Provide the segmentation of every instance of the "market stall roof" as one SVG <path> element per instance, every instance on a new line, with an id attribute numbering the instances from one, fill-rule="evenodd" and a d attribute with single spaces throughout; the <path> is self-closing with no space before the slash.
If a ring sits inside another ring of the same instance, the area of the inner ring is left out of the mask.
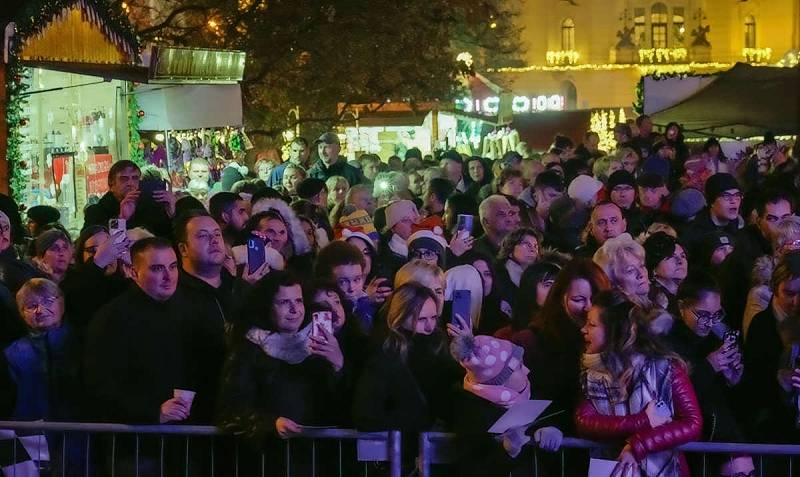
<path id="1" fill-rule="evenodd" d="M 4 61 L 8 63 L 18 61 L 26 65 L 44 67 L 83 74 L 97 75 L 100 71 L 104 77 L 116 78 L 118 72 L 125 72 L 122 79 L 128 79 L 135 69 L 139 54 L 139 45 L 133 29 L 125 16 L 105 0 L 34 0 L 17 5 L 11 3 L 15 14 L 6 16 L 11 22 L 5 26 Z"/>
<path id="2" fill-rule="evenodd" d="M 134 90 L 140 109 L 144 114 L 138 129 L 145 131 L 182 130 L 230 126 L 239 126 L 243 124 L 241 89 L 238 84 L 218 84 L 216 85 L 141 85 Z"/>
<path id="3" fill-rule="evenodd" d="M 682 125 L 687 135 L 700 136 L 709 135 L 733 137 L 749 137 L 761 135 L 767 130 L 779 135 L 797 134 L 800 130 L 800 65 L 792 68 L 768 67 L 758 67 L 740 63 L 730 70 L 720 74 L 717 79 L 693 95 L 675 105 L 653 114 L 652 119 L 656 125 L 665 125 L 673 121 Z"/>

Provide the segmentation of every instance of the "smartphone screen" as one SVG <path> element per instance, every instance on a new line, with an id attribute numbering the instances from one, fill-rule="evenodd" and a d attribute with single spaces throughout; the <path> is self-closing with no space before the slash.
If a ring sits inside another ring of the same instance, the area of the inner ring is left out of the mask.
<path id="1" fill-rule="evenodd" d="M 457 223 L 456 230 L 459 231 L 463 230 L 467 231 L 469 235 L 472 235 L 473 229 L 474 216 L 470 215 L 463 214 L 459 214 L 457 218 Z"/>
<path id="2" fill-rule="evenodd" d="M 456 315 L 459 315 L 467 324 L 472 329 L 471 316 L 471 294 L 470 290 L 454 290 L 453 294 L 451 323 L 457 324 Z"/>
<path id="3" fill-rule="evenodd" d="M 117 218 L 111 220 L 110 218 L 108 227 L 110 236 L 114 243 L 119 243 L 124 241 L 127 236 L 127 225 L 125 219 Z M 130 251 L 127 249 L 121 258 L 125 264 L 130 264 L 131 262 Z"/>
<path id="4" fill-rule="evenodd" d="M 266 260 L 265 247 L 265 243 L 263 239 L 254 235 L 253 237 L 249 238 L 247 244 L 247 248 L 248 256 L 247 254 L 248 273 L 252 274 L 262 266 Z"/>
<path id="5" fill-rule="evenodd" d="M 321 311 L 312 313 L 312 337 L 323 338 L 323 334 L 320 329 L 325 329 L 328 334 L 333 334 L 332 313 L 329 311 Z"/>

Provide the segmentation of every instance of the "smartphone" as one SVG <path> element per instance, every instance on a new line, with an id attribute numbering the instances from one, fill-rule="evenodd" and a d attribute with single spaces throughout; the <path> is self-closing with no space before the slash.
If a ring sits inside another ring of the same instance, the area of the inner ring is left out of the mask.
<path id="1" fill-rule="evenodd" d="M 124 241 L 127 236 L 127 225 L 125 219 L 117 218 L 109 220 L 108 228 L 109 230 L 109 234 L 114 243 L 119 243 Z M 127 248 L 121 258 L 125 264 L 131 264 L 130 250 Z"/>
<path id="2" fill-rule="evenodd" d="M 248 273 L 251 274 L 260 268 L 266 261 L 265 242 L 261 237 L 253 236 L 247 240 L 247 255 Z"/>
<path id="3" fill-rule="evenodd" d="M 724 333 L 723 339 L 728 349 L 729 349 L 737 345 L 738 340 L 740 333 L 738 330 L 730 330 Z"/>
<path id="4" fill-rule="evenodd" d="M 332 312 L 328 311 L 320 311 L 312 313 L 312 326 L 311 337 L 322 338 L 325 337 L 321 330 L 325 329 L 329 335 L 333 335 Z"/>
<path id="5" fill-rule="evenodd" d="M 456 230 L 459 231 L 463 230 L 467 231 L 469 235 L 472 235 L 473 229 L 474 217 L 473 215 L 459 214 L 457 217 L 457 221 Z"/>
<path id="6" fill-rule="evenodd" d="M 152 198 L 154 191 L 163 191 L 167 190 L 167 182 L 162 180 L 147 179 L 147 180 L 140 181 L 139 188 L 142 197 Z"/>
<path id="7" fill-rule="evenodd" d="M 472 328 L 471 317 L 471 294 L 470 290 L 454 290 L 453 292 L 451 324 L 452 323 L 457 325 L 456 315 L 458 315 L 466 322 L 470 329 Z"/>

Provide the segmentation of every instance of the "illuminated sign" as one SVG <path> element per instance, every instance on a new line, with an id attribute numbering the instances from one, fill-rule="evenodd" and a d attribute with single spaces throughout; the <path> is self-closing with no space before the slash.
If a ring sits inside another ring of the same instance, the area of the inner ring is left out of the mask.
<path id="1" fill-rule="evenodd" d="M 554 94 L 552 95 L 520 96 L 514 96 L 511 105 L 511 109 L 514 114 L 518 114 L 533 113 L 545 111 L 561 111 L 565 109 L 565 98 L 561 95 Z M 500 98 L 496 96 L 492 96 L 483 99 L 461 98 L 455 100 L 456 109 L 462 111 L 469 113 L 476 113 L 488 116 L 493 116 L 497 115 L 500 108 Z"/>
<path id="2" fill-rule="evenodd" d="M 242 80 L 244 73 L 246 54 L 240 51 L 224 50 L 215 50 L 181 47 L 153 46 L 149 66 L 151 83 L 164 82 L 221 83 L 234 83 Z"/>

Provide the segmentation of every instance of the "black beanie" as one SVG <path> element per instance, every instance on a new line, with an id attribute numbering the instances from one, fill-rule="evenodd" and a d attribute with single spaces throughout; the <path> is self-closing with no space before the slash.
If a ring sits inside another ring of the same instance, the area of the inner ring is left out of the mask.
<path id="1" fill-rule="evenodd" d="M 719 196 L 726 191 L 732 189 L 741 190 L 741 189 L 735 177 L 727 173 L 716 173 L 708 178 L 705 184 L 705 191 L 706 201 L 709 206 L 714 203 Z"/>
<path id="2" fill-rule="evenodd" d="M 629 185 L 634 188 L 636 187 L 636 180 L 634 176 L 629 172 L 625 170 L 617 170 L 609 176 L 606 189 L 610 192 L 618 185 Z"/>

